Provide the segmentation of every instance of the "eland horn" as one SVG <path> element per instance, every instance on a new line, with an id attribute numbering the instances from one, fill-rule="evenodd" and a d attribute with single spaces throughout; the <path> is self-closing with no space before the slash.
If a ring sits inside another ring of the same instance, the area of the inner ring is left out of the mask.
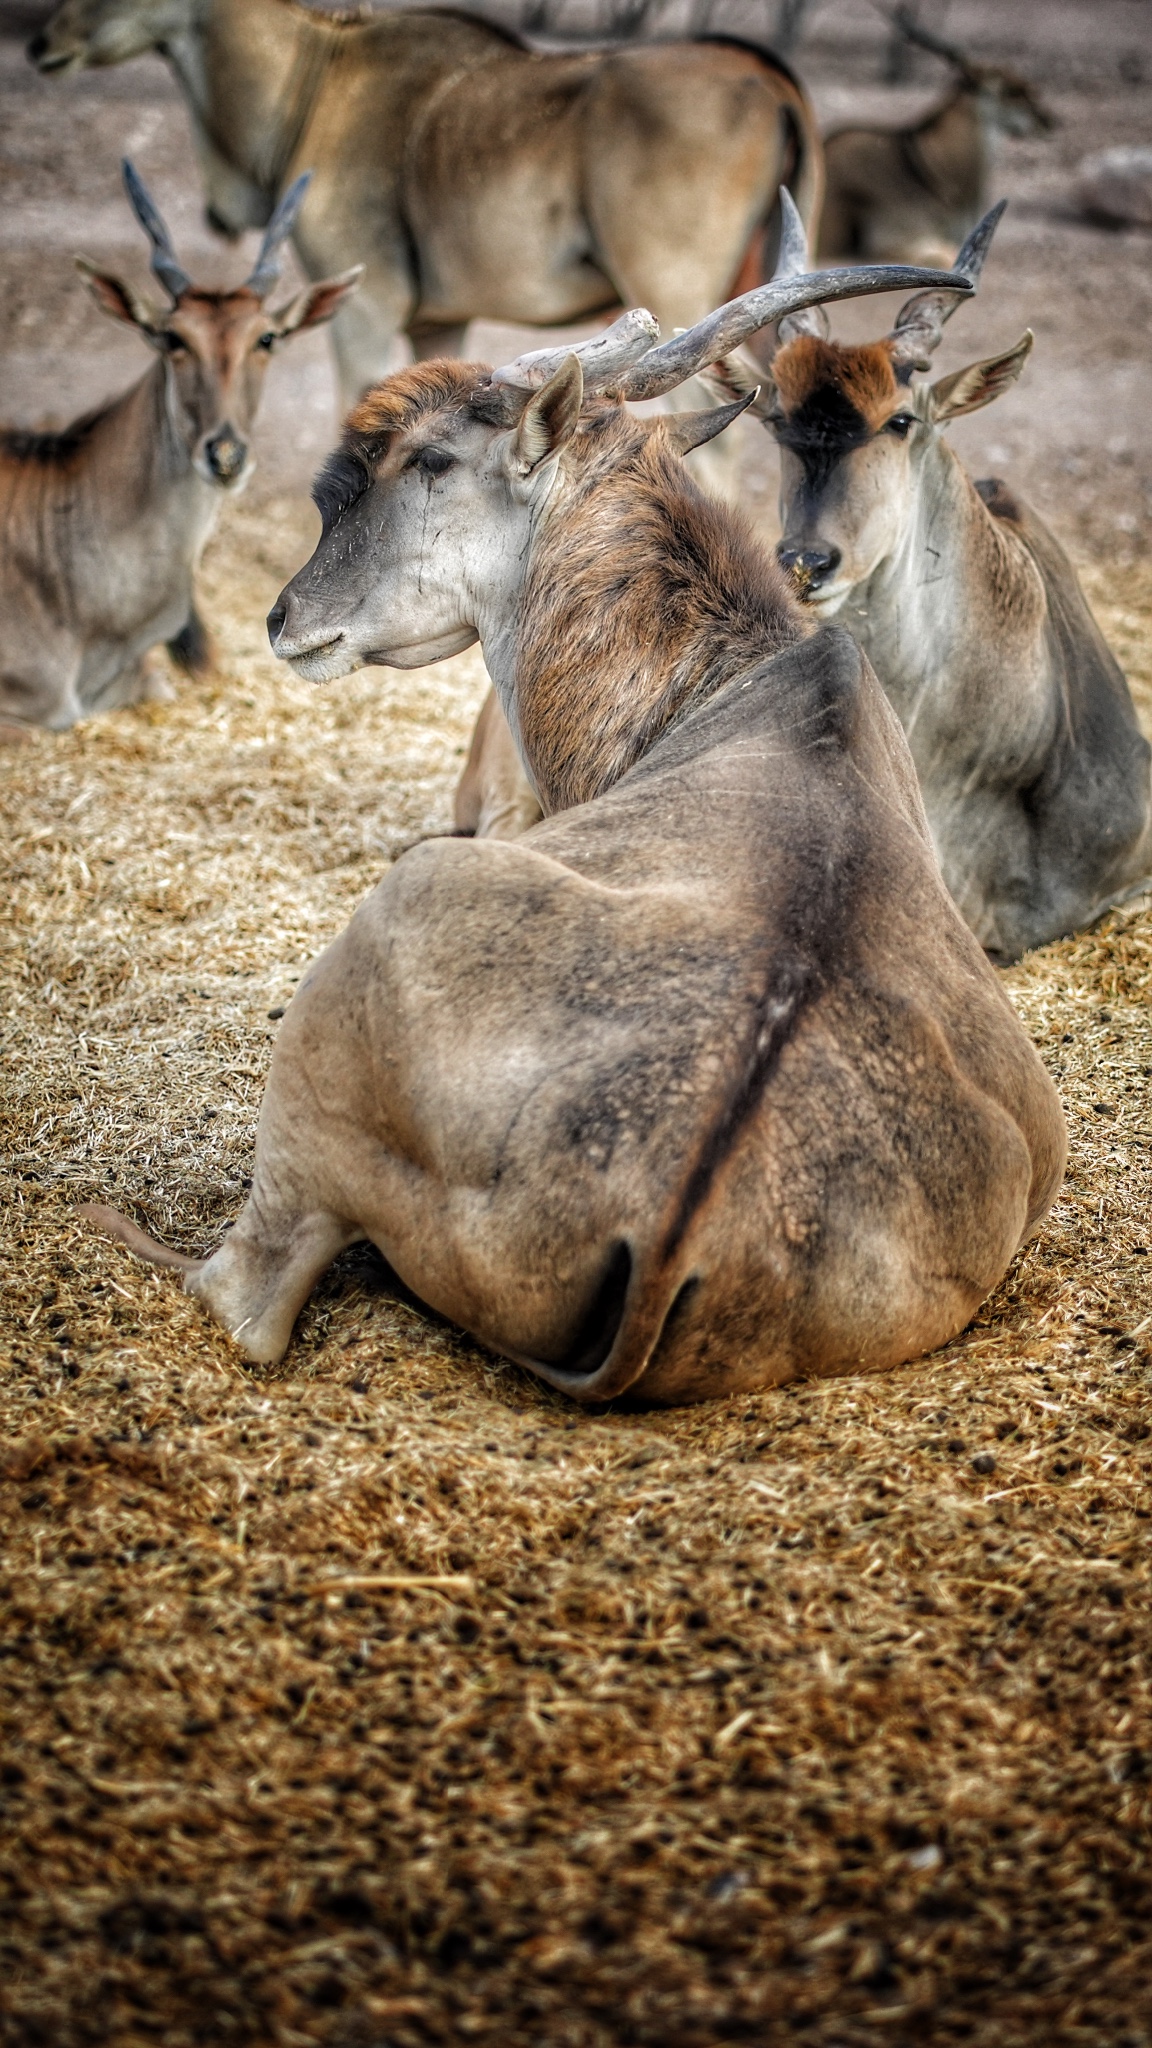
<path id="1" fill-rule="evenodd" d="M 493 382 L 530 390 L 539 389 L 556 373 L 569 356 L 575 355 L 580 362 L 586 391 L 604 390 L 627 367 L 651 348 L 660 335 L 659 324 L 651 313 L 642 308 L 626 312 L 599 335 L 574 347 L 554 347 L 528 352 L 494 371 Z"/>
<path id="2" fill-rule="evenodd" d="M 292 232 L 302 203 L 313 174 L 307 170 L 297 178 L 279 200 L 267 225 L 256 263 L 246 282 L 246 287 L 260 298 L 264 298 L 280 278 L 282 245 Z"/>
<path id="3" fill-rule="evenodd" d="M 1007 203 L 1002 199 L 982 219 L 972 231 L 957 255 L 950 277 L 956 281 L 946 287 L 917 292 L 902 308 L 889 338 L 893 361 L 896 367 L 907 372 L 927 369 L 934 351 L 942 338 L 943 326 L 956 310 L 963 291 L 974 292 L 978 284 L 990 243 Z"/>
<path id="4" fill-rule="evenodd" d="M 781 222 L 779 251 L 773 283 L 808 274 L 811 264 L 807 231 L 789 192 L 783 188 L 780 197 Z M 786 316 L 779 322 L 778 339 L 782 345 L 805 333 L 824 340 L 829 334 L 829 321 L 823 305 L 815 305 Z"/>
<path id="5" fill-rule="evenodd" d="M 826 302 L 909 288 L 970 292 L 973 286 L 966 275 L 895 264 L 839 268 L 776 278 L 727 303 L 688 330 L 645 352 L 613 385 L 617 395 L 624 400 L 637 401 L 663 396 L 711 363 L 723 358 L 761 329 L 809 307 Z M 785 240 L 792 235 L 789 194 L 781 193 Z"/>
<path id="6" fill-rule="evenodd" d="M 123 180 L 131 206 L 153 246 L 151 265 L 152 272 L 175 302 L 190 288 L 191 280 L 176 257 L 169 232 L 156 205 L 132 163 L 126 159 L 122 163 Z"/>

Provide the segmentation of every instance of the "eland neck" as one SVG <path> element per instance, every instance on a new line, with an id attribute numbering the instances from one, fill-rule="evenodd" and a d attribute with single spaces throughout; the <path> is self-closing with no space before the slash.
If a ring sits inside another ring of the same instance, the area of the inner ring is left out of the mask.
<path id="1" fill-rule="evenodd" d="M 600 795 L 649 750 L 664 730 L 698 702 L 804 635 L 806 619 L 776 566 L 740 515 L 704 496 L 664 441 L 662 431 L 612 408 L 582 426 L 533 537 L 515 619 L 494 620 L 481 634 L 488 666 L 545 811 L 557 811 Z"/>
<path id="2" fill-rule="evenodd" d="M 206 0 L 193 11 L 189 26 L 163 47 L 189 102 L 208 179 L 210 208 L 231 233 L 263 224 L 301 143 L 332 47 L 331 23 L 283 0 Z"/>
<path id="3" fill-rule="evenodd" d="M 911 512 L 895 548 L 849 596 L 840 615 L 872 662 L 902 722 L 923 776 L 937 745 L 959 735 L 976 708 L 995 697 L 1000 676 L 1011 677 L 1014 713 L 1027 716 L 1037 680 L 1044 593 L 1036 567 L 1018 536 L 991 515 L 961 463 L 941 435 L 935 433 L 920 458 Z"/>

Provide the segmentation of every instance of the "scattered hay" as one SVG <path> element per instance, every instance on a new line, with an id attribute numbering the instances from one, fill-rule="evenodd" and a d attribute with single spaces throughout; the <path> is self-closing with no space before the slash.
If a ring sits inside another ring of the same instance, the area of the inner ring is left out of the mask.
<path id="1" fill-rule="evenodd" d="M 486 2039 L 509 2048 L 708 2048 L 715 2042 L 1062 2044 L 1149 2048 L 1149 1551 L 1152 1334 L 1152 911 L 1135 906 L 1023 963 L 1007 983 L 1063 1093 L 1073 1134 L 1069 1180 L 1051 1220 L 960 1343 L 904 1371 L 673 1412 L 584 1415 L 415 1307 L 364 1250 L 347 1255 L 318 1290 L 281 1369 L 247 1370 L 172 1278 L 142 1268 L 72 1220 L 78 1198 L 114 1199 L 182 1246 L 208 1247 L 241 1201 L 270 1037 L 295 978 L 407 838 L 448 823 L 451 785 L 485 677 L 475 657 L 407 678 L 373 673 L 315 694 L 270 663 L 257 620 L 307 541 L 302 513 L 239 508 L 207 564 L 207 604 L 230 651 L 225 680 L 10 754 L 4 1123 L 11 1182 L 3 1339 L 4 1885 L 0 1949 L 4 2038 L 26 2048 L 263 2043 L 410 2048 Z M 1112 596 L 1100 571 L 1092 594 L 1152 704 L 1152 587 Z"/>

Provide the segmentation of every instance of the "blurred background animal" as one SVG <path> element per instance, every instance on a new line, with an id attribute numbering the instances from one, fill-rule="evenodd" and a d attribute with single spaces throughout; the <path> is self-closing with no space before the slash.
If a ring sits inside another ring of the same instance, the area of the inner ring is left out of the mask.
<path id="1" fill-rule="evenodd" d="M 1052 127 L 1052 117 L 1023 76 L 1005 67 L 975 62 L 957 45 L 923 26 L 906 6 L 892 15 L 895 36 L 944 60 L 954 72 L 952 87 L 934 108 L 911 125 L 843 126 L 825 137 L 826 189 L 817 242 L 818 259 L 948 263 L 989 205 L 989 180 L 1000 136 L 1027 137 Z"/>
<path id="2" fill-rule="evenodd" d="M 253 466 L 249 439 L 270 354 L 283 339 L 330 318 L 354 288 L 358 272 L 312 285 L 275 313 L 263 304 L 279 277 L 281 245 L 290 231 L 307 179 L 300 179 L 271 217 L 255 267 L 244 285 L 231 291 L 200 290 L 181 266 L 160 213 L 130 164 L 123 166 L 129 200 L 152 245 L 152 272 L 169 300 L 160 307 L 124 280 L 78 258 L 87 286 L 103 312 L 135 329 L 157 356 L 152 366 L 128 391 L 58 432 L 0 431 L 0 720 L 62 729 L 94 711 L 137 702 L 162 689 L 145 657 L 160 642 L 193 674 L 211 665 L 211 643 L 194 605 L 194 569 L 225 495 L 242 487 Z"/>
<path id="3" fill-rule="evenodd" d="M 691 324 L 724 299 L 770 275 L 776 190 L 787 183 L 807 223 L 819 215 L 823 176 L 821 143 L 809 98 L 788 68 L 768 50 L 724 39 L 651 44 L 544 56 L 530 52 L 509 33 L 462 12 L 321 16 L 292 0 L 65 0 L 29 47 L 41 71 L 63 74 L 159 50 L 172 67 L 191 111 L 213 223 L 231 235 L 266 222 L 282 189 L 306 162 L 316 173 L 295 232 L 296 248 L 312 277 L 365 260 L 364 288 L 334 323 L 333 340 L 346 404 L 394 365 L 394 339 L 406 333 L 418 357 L 459 353 L 467 321 L 480 317 L 532 325 L 565 324 L 622 304 L 649 306 L 665 332 Z"/>

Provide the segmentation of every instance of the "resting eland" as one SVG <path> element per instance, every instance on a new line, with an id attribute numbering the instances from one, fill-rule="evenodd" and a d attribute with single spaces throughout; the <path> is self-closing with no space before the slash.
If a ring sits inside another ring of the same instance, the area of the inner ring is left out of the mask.
<path id="1" fill-rule="evenodd" d="M 860 347 L 832 343 L 819 310 L 785 320 L 771 370 L 731 363 L 720 373 L 728 388 L 762 387 L 753 403 L 780 443 L 782 562 L 814 617 L 842 619 L 869 658 L 907 733 L 945 880 L 970 927 L 1000 964 L 1088 923 L 1152 876 L 1152 753 L 1139 728 L 1127 684 L 1091 614 L 1073 568 L 1048 528 L 1001 480 L 972 481 L 944 438 L 949 422 L 993 401 L 1018 377 L 1033 344 L 1030 332 L 1006 351 L 928 384 L 913 381 L 927 367 L 961 295 L 933 288 L 908 300 L 888 337 Z M 975 228 L 953 268 L 954 283 L 975 286 L 1003 204 Z M 807 266 L 802 230 L 782 260 L 798 276 Z"/>
<path id="2" fill-rule="evenodd" d="M 318 485 L 324 536 L 269 615 L 273 646 L 302 676 L 324 682 L 371 662 L 408 668 L 480 642 L 546 819 L 516 840 L 430 840 L 405 853 L 303 980 L 280 1027 L 261 1113 L 250 1197 L 219 1250 L 202 1262 L 169 1251 L 107 1208 L 87 1212 L 146 1259 L 184 1267 L 187 1285 L 253 1360 L 278 1360 L 309 1290 L 343 1246 L 369 1237 L 421 1299 L 582 1402 L 632 1393 L 670 1404 L 821 1374 L 891 1366 L 955 1337 L 1047 1209 L 1063 1173 L 1064 1121 L 1050 1080 L 940 880 L 905 740 L 865 658 L 842 630 L 818 631 L 740 515 L 700 493 L 681 460 L 742 410 L 636 418 L 622 401 L 663 394 L 776 318 L 818 299 L 889 287 L 918 273 L 878 270 L 820 275 L 762 287 L 661 346 L 630 320 L 582 352 L 546 351 L 499 369 L 447 361 L 398 372 L 364 397 Z"/>

